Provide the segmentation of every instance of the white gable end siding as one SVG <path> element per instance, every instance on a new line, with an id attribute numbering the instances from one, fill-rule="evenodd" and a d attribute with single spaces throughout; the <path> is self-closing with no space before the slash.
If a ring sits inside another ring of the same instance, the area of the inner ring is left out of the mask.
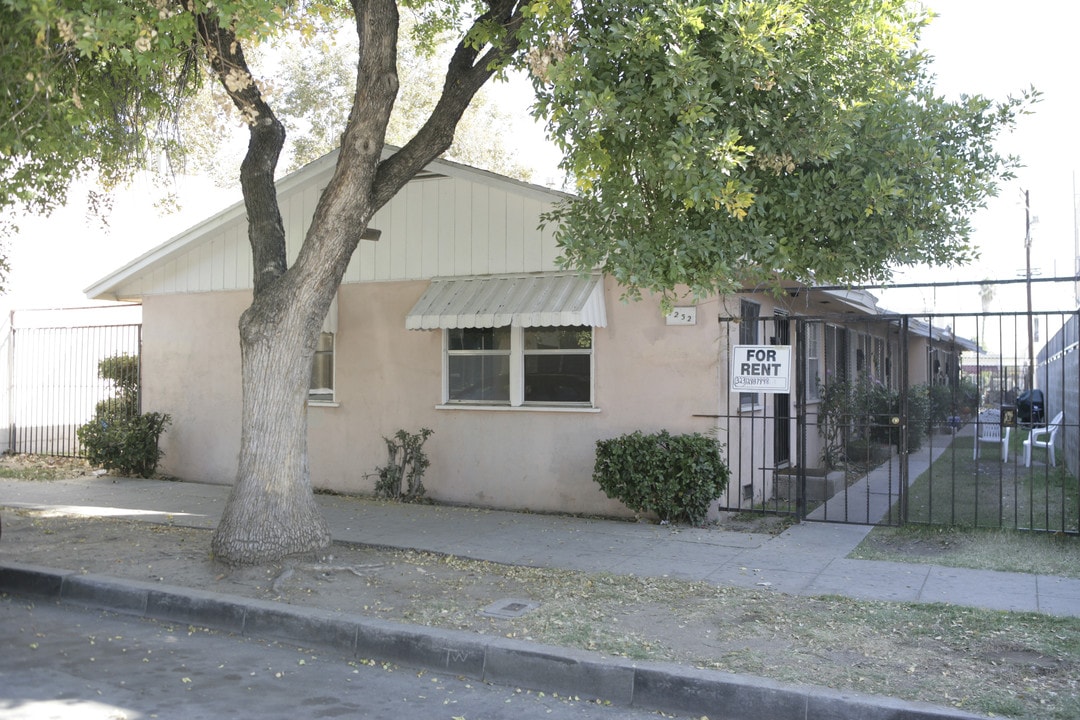
<path id="1" fill-rule="evenodd" d="M 379 241 L 361 241 L 344 276 L 345 283 L 415 280 L 435 277 L 548 271 L 556 269 L 557 247 L 551 229 L 539 230 L 541 214 L 550 209 L 553 203 L 464 178 L 440 177 L 413 181 L 376 214 L 369 227 L 382 231 Z M 136 274 L 116 287 L 120 297 L 251 289 L 253 272 L 245 216 L 240 212 L 147 273 Z M 323 182 L 306 184 L 281 199 L 289 262 L 294 261 L 314 213 Z"/>

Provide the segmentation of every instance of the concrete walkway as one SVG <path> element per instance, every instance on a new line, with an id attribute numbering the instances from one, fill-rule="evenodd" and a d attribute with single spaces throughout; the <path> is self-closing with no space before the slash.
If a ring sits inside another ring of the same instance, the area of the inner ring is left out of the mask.
<path id="1" fill-rule="evenodd" d="M 802 595 L 837 594 L 859 599 L 916 602 L 940 602 L 998 610 L 1033 611 L 1065 616 L 1080 616 L 1080 579 L 846 558 L 871 529 L 868 525 L 803 522 L 777 536 L 719 530 L 441 506 L 374 502 L 352 497 L 322 495 L 316 496 L 336 541 L 430 551 L 502 563 L 632 575 L 674 577 Z M 101 515 L 206 528 L 216 527 L 228 490 L 226 486 L 101 477 L 47 482 L 0 480 L 0 506 L 50 509 L 74 514 Z"/>

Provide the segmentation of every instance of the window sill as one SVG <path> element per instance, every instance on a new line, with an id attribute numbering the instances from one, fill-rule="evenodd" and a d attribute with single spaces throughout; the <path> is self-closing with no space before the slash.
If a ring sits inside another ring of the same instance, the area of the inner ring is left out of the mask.
<path id="1" fill-rule="evenodd" d="M 760 403 L 756 403 L 752 405 L 741 405 L 738 410 L 738 414 L 751 414 L 756 413 L 764 409 L 764 405 Z"/>
<path id="2" fill-rule="evenodd" d="M 600 413 L 602 409 L 594 407 L 572 406 L 524 405 L 520 406 L 498 405 L 441 404 L 434 406 L 436 410 L 492 411 L 499 412 L 540 412 L 563 413 L 580 413 L 591 414 Z"/>
<path id="3" fill-rule="evenodd" d="M 340 403 L 336 401 L 323 401 L 309 400 L 307 403 L 308 407 L 320 407 L 335 408 L 340 407 Z"/>

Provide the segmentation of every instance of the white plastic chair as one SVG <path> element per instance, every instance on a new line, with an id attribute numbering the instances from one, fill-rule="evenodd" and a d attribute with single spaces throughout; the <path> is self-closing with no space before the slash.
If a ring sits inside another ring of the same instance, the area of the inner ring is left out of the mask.
<path id="1" fill-rule="evenodd" d="M 1002 461 L 1008 462 L 1009 440 L 1011 428 L 1006 427 L 1004 438 L 1001 433 L 1000 412 L 991 410 L 981 413 L 976 419 L 977 433 L 975 438 L 973 459 L 978 460 L 980 444 L 986 442 L 1000 444 Z"/>
<path id="2" fill-rule="evenodd" d="M 1048 426 L 1044 427 L 1033 428 L 1024 442 L 1024 459 L 1025 467 L 1030 467 L 1032 448 L 1034 447 L 1046 449 L 1050 466 L 1056 466 L 1055 447 L 1055 441 L 1056 435 L 1063 421 L 1063 412 L 1059 412 Z M 1045 436 L 1045 441 L 1040 439 Z"/>

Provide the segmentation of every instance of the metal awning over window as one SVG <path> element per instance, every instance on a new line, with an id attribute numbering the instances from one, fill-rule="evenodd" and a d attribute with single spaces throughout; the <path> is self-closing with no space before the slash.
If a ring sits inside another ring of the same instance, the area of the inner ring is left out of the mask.
<path id="1" fill-rule="evenodd" d="M 606 315 L 602 278 L 598 276 L 583 276 L 572 273 L 545 273 L 525 275 L 435 278 L 406 317 L 406 328 L 412 330 L 517 326 L 524 327 L 575 326 L 606 327 Z"/>

